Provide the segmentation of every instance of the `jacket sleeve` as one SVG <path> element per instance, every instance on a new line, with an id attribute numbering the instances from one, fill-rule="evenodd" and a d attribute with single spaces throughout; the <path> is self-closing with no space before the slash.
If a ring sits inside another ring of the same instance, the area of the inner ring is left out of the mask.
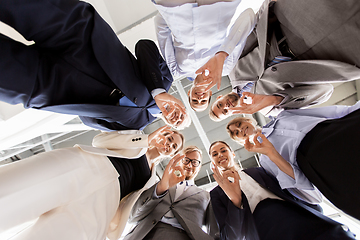
<path id="1" fill-rule="evenodd" d="M 135 223 L 141 220 L 147 216 L 152 212 L 162 199 L 161 197 L 159 198 L 153 198 L 153 194 L 157 185 L 158 184 L 154 184 L 153 186 L 142 193 L 134 205 L 131 211 L 130 216 L 128 221 L 131 223 Z"/>
<path id="2" fill-rule="evenodd" d="M 274 107 L 279 107 L 287 109 L 292 108 L 300 108 L 309 106 L 316 105 L 326 102 L 331 96 L 333 92 L 333 86 L 330 84 L 321 84 L 305 85 L 301 85 L 295 84 L 294 87 L 289 87 L 272 94 L 284 97 L 283 101 L 278 105 Z"/>
<path id="3" fill-rule="evenodd" d="M 159 12 L 154 19 L 155 27 L 156 32 L 160 50 L 162 55 L 165 59 L 167 65 L 170 70 L 171 74 L 175 77 L 175 76 L 179 76 L 180 74 L 178 70 L 178 66 L 176 60 L 175 51 L 173 42 L 171 29 L 170 29 L 165 20 Z"/>
<path id="4" fill-rule="evenodd" d="M 129 158 L 136 158 L 141 156 L 145 154 L 148 148 L 148 135 L 144 134 L 139 130 L 122 130 L 124 131 L 103 132 L 95 136 L 92 143 L 93 147 L 104 148 L 116 152 L 124 157 Z"/>
<path id="5" fill-rule="evenodd" d="M 209 201 L 208 207 L 207 207 L 205 216 L 206 218 L 205 220 L 206 232 L 215 239 L 218 239 L 219 235 L 219 229 L 216 220 L 212 205 L 211 201 Z"/>
<path id="6" fill-rule="evenodd" d="M 239 240 L 245 238 L 244 226 L 245 222 L 245 215 L 246 209 L 241 209 L 237 207 L 231 202 L 223 191 L 220 187 L 216 187 L 215 189 L 210 192 L 211 201 L 216 219 L 220 232 L 220 240 Z"/>
<path id="7" fill-rule="evenodd" d="M 220 47 L 218 51 L 223 51 L 229 54 L 224 63 L 223 75 L 228 75 L 234 67 L 238 60 L 244 48 L 247 37 L 250 35 L 255 25 L 255 15 L 252 9 L 249 8 L 242 12 L 235 22 L 231 28 L 229 33 Z"/>

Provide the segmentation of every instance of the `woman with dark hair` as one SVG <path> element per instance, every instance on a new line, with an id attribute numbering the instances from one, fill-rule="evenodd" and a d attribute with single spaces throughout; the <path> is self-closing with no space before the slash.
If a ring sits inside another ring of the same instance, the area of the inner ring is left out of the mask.
<path id="1" fill-rule="evenodd" d="M 71 239 L 105 239 L 107 235 L 111 240 L 119 238 L 126 222 L 131 207 L 136 200 L 137 195 L 127 202 L 126 207 L 119 203 L 130 193 L 150 185 L 155 182 L 154 165 L 162 155 L 172 156 L 182 149 L 184 140 L 182 134 L 171 130 L 168 126 L 157 129 L 154 133 L 148 135 L 136 130 L 102 133 L 96 136 L 93 141 L 94 147 L 79 145 L 69 148 L 60 149 L 36 155 L 29 158 L 5 165 L 0 168 L 0 203 L 3 207 L 0 216 L 0 233 L 27 221 L 36 220 L 34 224 L 17 234 L 13 239 L 36 239 L 40 240 L 53 239 L 58 240 Z"/>
<path id="2" fill-rule="evenodd" d="M 277 178 L 282 189 L 286 189 L 296 197 L 310 203 L 317 203 L 322 200 L 318 190 L 336 206 L 353 217 L 360 219 L 360 194 L 356 189 L 360 189 L 360 165 L 358 159 L 360 155 L 360 149 L 357 144 L 360 131 L 358 124 L 360 117 L 360 101 L 352 106 L 332 106 L 319 108 L 286 110 L 273 119 L 261 129 L 257 126 L 253 119 L 245 118 L 236 118 L 229 122 L 226 127 L 232 139 L 245 146 L 248 151 L 261 153 L 260 160 L 261 166 Z"/>
<path id="3" fill-rule="evenodd" d="M 321 240 L 336 240 L 355 239 L 353 235 L 347 228 L 325 216 L 316 210 L 304 204 L 302 201 L 296 200 L 281 189 L 278 182 L 272 175 L 267 173 L 263 168 L 252 168 L 243 170 L 239 170 L 234 160 L 235 154 L 225 142 L 219 141 L 212 143 L 209 149 L 209 153 L 213 164 L 214 177 L 219 185 L 210 192 L 211 202 L 220 231 L 220 239 L 225 240 L 249 239 L 254 240 L 301 240 L 305 239 L 310 240 L 314 239 Z"/>

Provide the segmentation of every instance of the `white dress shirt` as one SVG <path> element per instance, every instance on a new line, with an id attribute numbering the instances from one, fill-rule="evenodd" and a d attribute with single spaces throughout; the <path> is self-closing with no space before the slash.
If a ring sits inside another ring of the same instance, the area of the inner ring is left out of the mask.
<path id="1" fill-rule="evenodd" d="M 294 171 L 295 179 L 292 178 L 283 172 L 265 155 L 261 155 L 260 160 L 261 166 L 275 176 L 279 182 L 282 189 L 287 189 L 295 196 L 305 201 L 312 203 L 316 203 L 321 202 L 321 195 L 318 191 L 299 168 L 296 160 L 297 150 L 305 135 L 319 123 L 329 119 L 335 119 L 343 117 L 352 112 L 360 108 L 360 101 L 352 106 L 340 106 L 340 105 L 308 109 L 301 109 L 285 110 L 280 113 L 277 118 L 273 118 L 272 121 L 263 127 L 262 132 L 274 146 L 275 148 L 287 162 L 289 162 Z M 292 189 L 297 189 L 293 191 Z"/>
<path id="2" fill-rule="evenodd" d="M 264 188 L 251 177 L 247 174 L 241 170 L 238 172 L 241 179 L 239 182 L 240 182 L 240 187 L 241 189 L 244 193 L 248 201 L 250 208 L 251 212 L 255 212 L 254 211 L 258 203 L 266 198 L 277 199 L 283 200 L 268 190 Z"/>
<path id="3" fill-rule="evenodd" d="M 209 5 L 204 5 L 198 6 L 197 3 L 188 3 L 175 7 L 166 7 L 156 4 L 155 5 L 159 12 L 155 19 L 155 26 L 160 49 L 163 56 L 173 76 L 186 76 L 191 78 L 195 78 L 195 71 L 202 66 L 212 57 L 218 52 L 223 51 L 229 54 L 224 63 L 223 72 L 223 76 L 228 75 L 234 67 L 240 56 L 245 44 L 247 36 L 251 33 L 255 25 L 256 17 L 253 9 L 247 9 L 241 13 L 232 26 L 228 26 L 241 0 L 235 0 L 231 2 L 219 2 Z"/>

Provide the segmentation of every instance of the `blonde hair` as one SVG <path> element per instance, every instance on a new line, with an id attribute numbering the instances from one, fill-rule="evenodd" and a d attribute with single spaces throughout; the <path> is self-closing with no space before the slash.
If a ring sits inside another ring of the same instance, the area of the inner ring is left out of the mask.
<path id="1" fill-rule="evenodd" d="M 199 153 L 200 155 L 201 161 L 202 159 L 202 152 L 198 147 L 194 146 L 189 146 L 185 148 L 182 152 L 185 156 L 187 154 L 195 151 Z"/>
<path id="2" fill-rule="evenodd" d="M 237 117 L 228 122 L 226 129 L 228 133 L 229 134 L 231 139 L 238 143 L 244 146 L 245 140 L 237 138 L 235 135 L 235 133 L 231 131 L 229 127 L 234 124 L 243 122 L 247 122 L 251 123 L 254 127 L 256 129 L 260 130 L 261 128 L 257 125 L 257 121 L 254 118 L 250 117 Z"/>
<path id="3" fill-rule="evenodd" d="M 209 112 L 209 116 L 212 121 L 217 122 L 219 122 L 223 119 L 220 119 L 213 111 L 212 109 L 213 105 L 217 102 L 215 101 L 211 106 Z"/>

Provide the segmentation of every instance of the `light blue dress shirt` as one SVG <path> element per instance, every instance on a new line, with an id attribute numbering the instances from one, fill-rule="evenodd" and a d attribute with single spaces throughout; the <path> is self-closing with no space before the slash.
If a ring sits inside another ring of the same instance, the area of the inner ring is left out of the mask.
<path id="1" fill-rule="evenodd" d="M 256 19 L 255 12 L 251 9 L 247 9 L 241 13 L 232 26 L 229 26 L 232 18 L 241 0 L 235 0 L 231 2 L 219 2 L 209 5 L 204 5 L 198 6 L 197 3 L 189 3 L 174 7 L 166 7 L 156 4 L 155 5 L 159 12 L 155 19 L 155 26 L 160 49 L 163 56 L 171 72 L 174 77 L 183 76 L 195 78 L 195 71 L 201 67 L 212 57 L 219 51 L 224 51 L 229 54 L 224 63 L 223 72 L 223 76 L 228 75 L 234 67 L 240 56 L 245 44 L 247 36 L 251 33 L 255 25 Z"/>
<path id="2" fill-rule="evenodd" d="M 283 172 L 265 155 L 261 155 L 260 160 L 260 164 L 277 178 L 280 184 L 281 188 L 290 190 L 290 192 L 306 201 L 316 203 L 319 195 L 319 192 L 305 176 L 298 166 L 296 159 L 297 149 L 305 135 L 319 123 L 329 119 L 335 119 L 340 118 L 360 108 L 360 100 L 354 106 L 343 106 L 339 105 L 309 109 L 303 109 L 285 110 L 280 113 L 277 118 L 273 118 L 272 121 L 263 127 L 262 132 L 274 146 L 284 159 L 289 162 L 293 169 L 295 177 L 295 180 Z M 304 196 L 300 196 L 302 192 Z"/>

